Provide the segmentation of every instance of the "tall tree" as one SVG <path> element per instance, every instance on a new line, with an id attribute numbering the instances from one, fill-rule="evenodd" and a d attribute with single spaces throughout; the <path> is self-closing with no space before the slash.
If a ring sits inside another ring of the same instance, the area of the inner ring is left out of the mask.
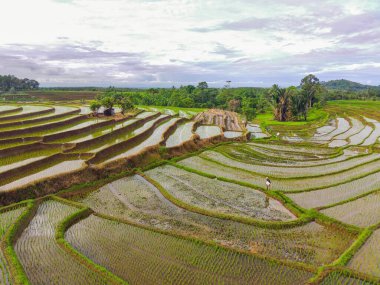
<path id="1" fill-rule="evenodd" d="M 204 82 L 199 82 L 197 88 L 200 89 L 207 89 L 208 87 L 208 86 L 207 82 L 203 81 Z"/>
<path id="2" fill-rule="evenodd" d="M 311 108 L 315 102 L 316 98 L 319 93 L 321 89 L 321 86 L 319 80 L 315 75 L 311 74 L 309 74 L 301 80 L 301 84 L 300 84 L 302 91 L 306 97 L 307 99 L 307 108 Z"/>
<path id="3" fill-rule="evenodd" d="M 286 121 L 290 119 L 291 115 L 291 100 L 290 98 L 292 94 L 292 89 L 281 88 L 277 85 L 276 84 L 271 87 L 270 93 L 272 97 L 274 108 L 274 115 L 276 120 L 281 121 Z"/>
<path id="4" fill-rule="evenodd" d="M 257 101 L 253 98 L 248 97 L 244 97 L 242 100 L 242 112 L 246 117 L 247 121 L 249 121 L 256 117 L 257 111 L 256 113 L 257 105 Z"/>
<path id="5" fill-rule="evenodd" d="M 307 120 L 308 106 L 307 98 L 304 94 L 303 92 L 295 92 L 291 98 L 291 108 L 293 117 L 299 119 L 301 116 L 305 121 Z"/>

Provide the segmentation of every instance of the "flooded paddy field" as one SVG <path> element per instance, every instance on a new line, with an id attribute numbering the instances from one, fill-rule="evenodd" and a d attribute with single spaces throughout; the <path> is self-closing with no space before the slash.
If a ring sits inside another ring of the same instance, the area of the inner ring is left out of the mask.
<path id="1" fill-rule="evenodd" d="M 380 279 L 379 259 L 380 195 L 380 153 L 376 145 L 379 141 L 379 118 L 375 112 L 359 113 L 326 108 L 331 114 L 312 125 L 269 126 L 256 121 L 242 123 L 236 113 L 225 116 L 221 110 L 206 111 L 166 107 L 144 106 L 144 110 L 135 110 L 113 116 L 96 115 L 85 105 L 55 103 L 51 105 L 20 104 L 0 106 L 0 198 L 0 284 L 12 284 L 19 275 L 32 284 L 170 284 L 378 284 Z M 191 118 L 202 112 L 197 121 Z"/>

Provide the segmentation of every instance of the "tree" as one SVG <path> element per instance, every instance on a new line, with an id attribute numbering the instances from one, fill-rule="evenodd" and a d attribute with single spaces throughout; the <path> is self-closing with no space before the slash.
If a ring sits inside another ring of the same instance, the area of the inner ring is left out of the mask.
<path id="1" fill-rule="evenodd" d="M 289 89 L 281 88 L 276 84 L 271 87 L 270 93 L 272 97 L 274 106 L 274 116 L 276 120 L 281 121 L 287 121 L 291 117 L 290 98 L 293 91 L 294 90 L 287 88 Z"/>
<path id="2" fill-rule="evenodd" d="M 315 102 L 316 98 L 318 94 L 321 90 L 321 86 L 319 80 L 315 75 L 311 74 L 309 74 L 301 80 L 301 84 L 300 84 L 302 91 L 306 97 L 307 99 L 307 108 L 311 108 Z"/>
<path id="3" fill-rule="evenodd" d="M 98 111 L 102 105 L 101 104 L 100 102 L 96 101 L 95 101 L 91 103 L 90 108 L 93 113 L 96 114 L 98 113 Z"/>
<path id="4" fill-rule="evenodd" d="M 130 110 L 134 109 L 134 106 L 132 102 L 129 97 L 126 97 L 126 96 L 122 99 L 123 100 L 119 102 L 119 105 L 121 109 L 121 113 L 124 115 L 125 112 Z"/>
<path id="5" fill-rule="evenodd" d="M 203 81 L 204 82 L 199 82 L 197 88 L 203 90 L 203 89 L 207 89 L 208 87 L 208 86 L 207 82 Z"/>
<path id="6" fill-rule="evenodd" d="M 298 119 L 302 116 L 305 121 L 307 120 L 307 113 L 308 109 L 307 104 L 307 98 L 304 94 L 303 92 L 296 92 L 291 98 L 291 108 L 293 117 L 297 118 Z"/>
<path id="7" fill-rule="evenodd" d="M 115 104 L 115 99 L 111 96 L 106 96 L 102 98 L 100 102 L 101 102 L 101 105 L 105 107 L 107 109 L 112 109 Z"/>
<path id="8" fill-rule="evenodd" d="M 38 89 L 39 85 L 39 83 L 35 80 L 31 80 L 27 78 L 21 79 L 18 78 L 13 75 L 7 75 L 1 76 L 0 74 L 0 90 L 3 91 L 9 91 L 12 87 L 13 89 L 12 90 L 16 91 L 23 90 L 27 90 Z"/>
<path id="9" fill-rule="evenodd" d="M 255 99 L 253 98 L 246 97 L 242 99 L 242 112 L 246 117 L 247 121 L 249 121 L 255 118 L 256 116 L 256 111 L 257 103 Z"/>
<path id="10" fill-rule="evenodd" d="M 189 85 L 182 87 L 185 88 L 186 92 L 190 94 L 194 93 L 193 92 L 196 88 L 196 87 L 192 85 Z"/>

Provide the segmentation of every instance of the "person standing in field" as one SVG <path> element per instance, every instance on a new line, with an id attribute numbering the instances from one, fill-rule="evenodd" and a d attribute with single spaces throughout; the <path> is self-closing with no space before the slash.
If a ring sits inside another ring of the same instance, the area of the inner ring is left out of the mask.
<path id="1" fill-rule="evenodd" d="M 267 176 L 266 179 L 266 183 L 265 181 L 266 187 L 266 189 L 269 190 L 271 186 L 271 181 Z"/>

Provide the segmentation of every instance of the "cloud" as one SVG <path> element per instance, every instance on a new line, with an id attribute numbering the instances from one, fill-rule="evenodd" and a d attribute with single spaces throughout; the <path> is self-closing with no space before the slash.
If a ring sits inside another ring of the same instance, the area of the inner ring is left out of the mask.
<path id="1" fill-rule="evenodd" d="M 36 1 L 12 0 L 3 4 L 3 10 L 18 10 L 19 21 L 15 22 L 13 13 L 4 13 L 0 19 L 0 24 L 8 29 L 0 29 L 0 74 L 14 74 L 21 77 L 35 78 L 45 86 L 100 85 L 138 86 L 166 86 L 195 83 L 205 80 L 222 87 L 226 80 L 232 80 L 232 86 L 258 84 L 266 87 L 278 82 L 283 85 L 298 84 L 301 77 L 308 72 L 316 72 L 324 80 L 332 76 L 354 78 L 362 82 L 375 81 L 378 72 L 380 24 L 380 3 L 376 0 L 354 0 L 317 2 L 296 0 L 238 0 L 234 1 L 214 0 L 205 1 L 171 0 L 70 0 L 42 0 Z M 19 10 L 21 4 L 25 9 Z"/>

